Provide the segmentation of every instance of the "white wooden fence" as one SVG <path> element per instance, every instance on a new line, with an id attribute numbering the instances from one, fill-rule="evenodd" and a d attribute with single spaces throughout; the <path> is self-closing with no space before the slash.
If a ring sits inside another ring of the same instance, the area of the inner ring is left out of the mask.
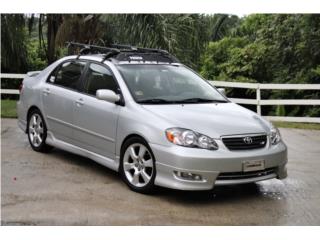
<path id="1" fill-rule="evenodd" d="M 320 84 L 270 84 L 248 83 L 233 82 L 219 81 L 208 81 L 212 84 L 217 87 L 237 88 L 254 89 L 256 90 L 256 99 L 230 98 L 229 99 L 234 102 L 239 104 L 256 105 L 257 107 L 257 113 L 261 116 L 261 106 L 268 105 L 310 105 L 316 107 L 320 106 L 320 100 L 318 99 L 261 99 L 261 90 L 320 90 Z M 320 123 L 320 117 L 291 117 L 269 116 L 263 116 L 270 120 L 279 121 L 296 122 Z M 0 78 L 13 79 L 23 79 L 25 76 L 25 74 L 13 74 L 1 73 Z M 19 91 L 15 89 L 1 89 L 1 94 L 19 94 Z"/>
<path id="2" fill-rule="evenodd" d="M 256 90 L 256 99 L 228 98 L 233 102 L 241 104 L 256 105 L 257 107 L 257 113 L 261 116 L 261 106 L 266 105 L 311 105 L 317 107 L 320 105 L 320 99 L 269 99 L 267 100 L 261 99 L 261 90 L 320 90 L 320 84 L 270 84 L 248 83 L 233 82 L 217 81 L 210 81 L 214 86 L 219 87 L 243 88 Z M 320 123 L 320 117 L 291 117 L 269 116 L 263 116 L 270 120 L 278 121 L 297 122 Z"/>

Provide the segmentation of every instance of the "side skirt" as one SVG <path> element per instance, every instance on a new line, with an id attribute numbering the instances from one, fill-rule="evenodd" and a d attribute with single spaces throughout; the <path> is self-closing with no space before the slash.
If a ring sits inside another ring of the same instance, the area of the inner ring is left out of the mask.
<path id="1" fill-rule="evenodd" d="M 56 139 L 50 131 L 47 132 L 47 137 L 46 142 L 47 144 L 63 150 L 89 158 L 100 164 L 113 170 L 118 172 L 119 166 L 119 161 L 114 160 L 95 153 L 76 146 L 57 139 Z"/>

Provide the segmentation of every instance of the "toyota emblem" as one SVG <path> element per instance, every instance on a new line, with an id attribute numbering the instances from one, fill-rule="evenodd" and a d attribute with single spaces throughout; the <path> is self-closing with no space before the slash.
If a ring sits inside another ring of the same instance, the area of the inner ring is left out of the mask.
<path id="1" fill-rule="evenodd" d="M 252 140 L 253 142 L 252 138 L 247 136 L 248 137 L 244 137 L 243 139 L 244 143 L 248 144 L 252 144 Z"/>

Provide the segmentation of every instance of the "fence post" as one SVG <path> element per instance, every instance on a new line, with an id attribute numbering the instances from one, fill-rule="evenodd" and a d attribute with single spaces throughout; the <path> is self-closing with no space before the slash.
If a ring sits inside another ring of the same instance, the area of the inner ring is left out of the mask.
<path id="1" fill-rule="evenodd" d="M 257 114 L 260 115 L 261 115 L 261 107 L 260 102 L 261 98 L 260 85 L 258 82 L 256 92 L 257 108 Z"/>

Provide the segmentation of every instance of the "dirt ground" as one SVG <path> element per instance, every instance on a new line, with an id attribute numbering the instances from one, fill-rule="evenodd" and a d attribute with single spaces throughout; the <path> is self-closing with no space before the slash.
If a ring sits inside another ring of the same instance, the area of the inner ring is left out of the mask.
<path id="1" fill-rule="evenodd" d="M 130 191 L 115 172 L 103 167 L 88 159 L 56 149 L 48 154 L 42 154 L 32 151 L 27 140 L 27 136 L 18 128 L 16 120 L 12 119 L 2 119 L 1 142 L 1 221 L 2 225 L 320 225 L 320 131 L 289 129 L 279 129 L 289 149 L 288 178 L 282 181 L 274 179 L 253 184 L 222 187 L 216 187 L 213 191 L 199 192 L 185 192 L 160 188 L 154 195 L 143 195 Z"/>

